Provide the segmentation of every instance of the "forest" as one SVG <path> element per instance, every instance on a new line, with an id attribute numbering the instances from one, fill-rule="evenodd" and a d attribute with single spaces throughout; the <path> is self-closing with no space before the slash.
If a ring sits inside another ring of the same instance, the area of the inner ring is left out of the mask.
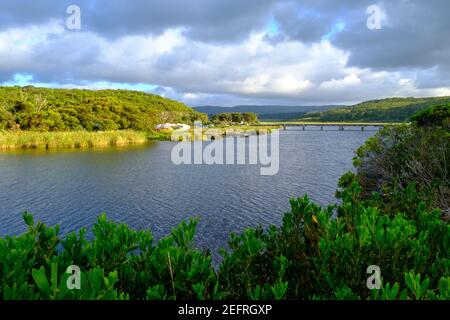
<path id="1" fill-rule="evenodd" d="M 21 130 L 44 131 L 106 131 L 127 129 L 141 131 L 152 131 L 157 123 L 172 122 L 182 122 L 191 123 L 197 120 L 207 121 L 207 115 L 195 111 L 182 103 L 155 95 L 142 92 L 123 90 L 98 90 L 56 89 L 38 88 L 31 86 L 25 87 L 0 87 L 0 130 L 9 130 L 16 131 Z"/>
<path id="2" fill-rule="evenodd" d="M 249 112 L 224 112 L 226 113 L 221 113 L 213 115 L 211 117 L 210 121 L 214 124 L 230 125 L 241 124 L 248 124 L 246 125 L 256 124 L 259 122 L 258 117 L 255 113 Z"/>
<path id="3" fill-rule="evenodd" d="M 311 112 L 301 116 L 297 120 L 307 121 L 330 122 L 391 122 L 409 122 L 415 113 L 433 106 L 450 103 L 450 97 L 437 97 L 435 98 L 392 98 L 367 101 L 353 106 L 341 107 L 319 112 Z"/>

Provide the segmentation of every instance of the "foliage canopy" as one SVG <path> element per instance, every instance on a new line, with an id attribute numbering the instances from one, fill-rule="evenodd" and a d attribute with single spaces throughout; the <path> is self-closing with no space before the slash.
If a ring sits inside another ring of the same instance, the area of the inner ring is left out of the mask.
<path id="1" fill-rule="evenodd" d="M 334 122 L 342 121 L 367 122 L 397 122 L 410 121 L 412 116 L 417 112 L 428 109 L 429 107 L 439 105 L 450 105 L 450 97 L 439 97 L 435 98 L 392 98 L 368 101 L 352 106 L 335 108 L 321 112 L 314 112 L 308 113 L 300 117 L 300 120 Z"/>
<path id="2" fill-rule="evenodd" d="M 157 123 L 166 122 L 186 122 L 191 123 L 196 120 L 207 121 L 207 115 L 196 112 L 182 103 L 151 94 L 141 92 L 124 90 L 104 90 L 52 89 L 29 87 L 0 87 L 0 129 L 12 129 L 46 131 L 75 131 L 79 130 L 98 131 L 130 129 L 139 130 L 153 130 Z"/>

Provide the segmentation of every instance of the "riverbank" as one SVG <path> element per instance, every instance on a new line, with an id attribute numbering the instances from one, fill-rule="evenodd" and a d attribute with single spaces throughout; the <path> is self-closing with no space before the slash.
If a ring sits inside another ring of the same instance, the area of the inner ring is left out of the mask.
<path id="1" fill-rule="evenodd" d="M 189 136 L 191 140 L 196 140 L 193 128 L 192 130 L 181 132 L 175 132 L 170 130 L 166 130 L 155 132 L 148 132 L 128 130 L 102 131 L 97 131 L 93 132 L 85 131 L 51 132 L 21 131 L 0 131 L 0 150 L 37 149 L 78 149 L 133 145 L 143 144 L 149 141 L 169 141 L 174 140 L 178 141 L 178 135 Z M 257 127 L 255 126 L 232 126 L 228 127 L 218 127 L 207 129 L 203 129 L 202 140 L 211 140 L 211 137 L 219 138 L 231 132 L 237 135 L 257 134 L 270 132 L 277 127 L 271 126 Z"/>
<path id="2" fill-rule="evenodd" d="M 86 148 L 120 146 L 146 143 L 149 139 L 147 133 L 129 130 L 117 130 L 115 131 L 89 132 L 85 131 L 59 132 L 45 132 L 23 131 L 14 132 L 10 131 L 0 131 L 0 150 L 35 149 L 63 149 Z"/>
<path id="3" fill-rule="evenodd" d="M 266 134 L 278 129 L 282 128 L 281 126 L 271 125 L 268 126 L 253 125 L 249 126 L 218 126 L 202 129 L 201 138 L 199 133 L 194 129 L 174 131 L 172 130 L 163 130 L 149 134 L 149 140 L 172 141 L 206 141 L 218 139 L 228 136 L 242 136 L 246 137 L 252 135 Z"/>

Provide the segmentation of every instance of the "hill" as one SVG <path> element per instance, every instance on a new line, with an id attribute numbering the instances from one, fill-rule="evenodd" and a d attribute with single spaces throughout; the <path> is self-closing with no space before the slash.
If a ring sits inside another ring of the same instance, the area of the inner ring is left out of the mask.
<path id="1" fill-rule="evenodd" d="M 182 103 L 155 95 L 141 92 L 124 90 L 96 90 L 58 89 L 38 88 L 31 86 L 25 87 L 0 87 L 0 130 L 14 129 L 43 131 L 114 130 L 130 129 L 139 130 L 152 130 L 155 124 L 161 122 L 191 122 L 198 119 L 204 120 L 206 116 L 195 111 Z"/>
<path id="2" fill-rule="evenodd" d="M 415 98 L 392 98 L 367 101 L 356 105 L 331 109 L 319 112 L 311 112 L 300 117 L 299 120 L 311 121 L 332 122 L 346 121 L 350 122 L 354 121 L 371 122 L 396 122 L 409 121 L 412 115 L 417 112 L 426 109 L 431 106 L 450 103 L 450 97 Z"/>
<path id="3" fill-rule="evenodd" d="M 208 114 L 210 116 L 221 113 L 236 112 L 242 113 L 249 112 L 257 114 L 259 119 L 264 120 L 281 120 L 285 121 L 292 120 L 296 119 L 304 115 L 309 112 L 314 111 L 324 111 L 337 106 L 293 106 L 271 105 L 240 105 L 238 106 L 230 107 L 208 106 L 203 106 L 195 107 L 193 108 L 199 112 Z"/>

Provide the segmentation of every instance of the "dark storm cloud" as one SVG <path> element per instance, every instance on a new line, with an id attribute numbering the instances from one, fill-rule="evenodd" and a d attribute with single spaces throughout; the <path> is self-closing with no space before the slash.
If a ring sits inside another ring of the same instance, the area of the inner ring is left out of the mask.
<path id="1" fill-rule="evenodd" d="M 224 1 L 204 0 L 136 0 L 132 1 L 116 0 L 20 0 L 13 1 L 1 1 L 0 6 L 0 28 L 22 26 L 43 23 L 51 19 L 63 20 L 67 16 L 65 11 L 69 5 L 75 4 L 81 8 L 83 25 L 83 30 L 97 33 L 108 38 L 128 35 L 151 34 L 158 34 L 169 28 L 183 27 L 191 38 L 212 41 L 229 41 L 243 38 L 256 28 L 262 27 L 267 21 L 271 6 L 277 0 L 228 0 Z"/>
<path id="2" fill-rule="evenodd" d="M 52 19 L 64 20 L 67 16 L 65 10 L 71 4 L 79 5 L 82 10 L 83 30 L 97 33 L 106 38 L 137 34 L 159 34 L 169 28 L 184 27 L 188 37 L 204 41 L 230 41 L 243 39 L 253 30 L 263 28 L 269 18 L 274 17 L 280 27 L 280 32 L 289 38 L 308 43 L 320 41 L 338 23 L 343 23 L 346 28 L 331 39 L 336 46 L 351 52 L 350 65 L 377 69 L 411 67 L 429 68 L 436 65 L 449 63 L 450 45 L 450 0 L 392 0 L 388 1 L 366 0 L 238 0 L 138 0 L 131 1 L 115 0 L 16 0 L 0 2 L 0 29 L 8 27 L 44 23 Z M 366 26 L 367 15 L 366 8 L 373 4 L 379 4 L 387 15 L 382 30 L 369 30 Z"/>
<path id="3" fill-rule="evenodd" d="M 363 67 L 369 67 L 377 69 L 392 68 L 408 68 L 412 67 L 427 68 L 442 64 L 450 64 L 450 21 L 449 17 L 450 9 L 450 0 L 417 0 L 415 1 L 385 1 L 382 6 L 386 15 L 386 21 L 383 21 L 381 30 L 370 30 L 364 27 L 365 21 L 356 17 L 349 19 L 346 32 L 340 33 L 335 42 L 337 46 L 351 51 L 350 64 Z"/>
<path id="4" fill-rule="evenodd" d="M 63 0 L 59 1 L 51 0 L 36 0 L 32 1 L 28 0 L 15 0 L 11 1 L 3 0 L 0 3 L 0 29 L 3 29 L 11 27 L 22 27 L 35 24 L 42 24 L 46 23 L 51 19 L 60 19 L 65 16 L 66 9 L 70 2 Z"/>
<path id="5" fill-rule="evenodd" d="M 289 37 L 302 41 L 320 41 L 321 37 L 332 29 L 334 24 L 341 22 L 345 24 L 345 28 L 342 32 L 338 33 L 332 42 L 339 47 L 351 52 L 350 64 L 355 66 L 376 68 L 417 67 L 429 68 L 438 63 L 450 63 L 449 55 L 450 43 L 450 0 L 391 0 L 387 1 L 367 0 L 344 0 L 340 1 L 320 0 L 305 0 L 303 1 L 291 1 L 278 5 L 274 12 L 283 30 Z M 367 7 L 374 4 L 380 6 L 386 15 L 382 22 L 382 30 L 369 30 L 366 24 L 368 16 Z"/>
<path id="6" fill-rule="evenodd" d="M 168 28 L 179 27 L 184 27 L 188 29 L 188 34 L 194 38 L 204 40 L 233 40 L 247 36 L 250 31 L 256 27 L 260 27 L 264 24 L 273 0 L 229 0 L 225 1 L 195 0 L 186 1 L 180 0 L 168 0 L 160 1 L 155 0 L 151 1 L 135 1 L 132 6 L 129 1 L 109 1 L 104 13 L 100 7 L 91 14 L 92 19 L 88 18 L 87 23 L 96 30 L 104 34 L 151 33 L 159 33 Z"/>
<path id="7" fill-rule="evenodd" d="M 303 42 L 311 42 L 320 41 L 321 37 L 329 31 L 332 25 L 332 20 L 315 10 L 303 9 L 295 2 L 289 2 L 275 6 L 273 15 L 280 27 L 280 32 L 288 36 L 292 39 L 300 40 Z"/>
<path id="8" fill-rule="evenodd" d="M 283 31 L 289 38 L 307 42 L 318 41 L 338 23 L 343 23 L 344 29 L 329 40 L 337 47 L 350 52 L 348 65 L 375 70 L 383 70 L 400 71 L 418 69 L 417 82 L 421 87 L 430 87 L 430 82 L 444 86 L 450 86 L 449 72 L 450 64 L 450 0 L 387 0 L 383 1 L 371 0 L 346 0 L 340 1 L 318 0 L 306 0 L 304 1 L 289 1 L 278 6 L 274 11 Z M 383 11 L 382 30 L 368 30 L 366 21 L 369 16 L 366 11 L 369 5 L 378 5 Z"/>

